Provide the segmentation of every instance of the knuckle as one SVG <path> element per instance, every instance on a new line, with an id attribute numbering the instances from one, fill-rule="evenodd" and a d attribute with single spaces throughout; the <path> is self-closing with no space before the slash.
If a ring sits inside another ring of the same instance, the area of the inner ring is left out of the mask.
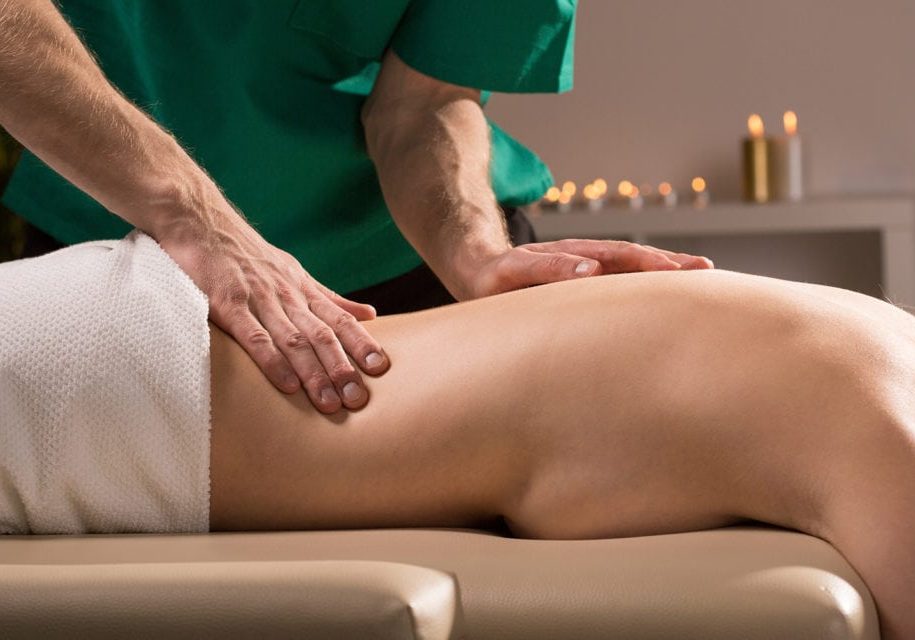
<path id="1" fill-rule="evenodd" d="M 562 269 L 565 265 L 567 260 L 565 255 L 561 254 L 551 254 L 546 261 L 546 265 L 548 269 L 553 270 L 558 270 Z"/>
<path id="2" fill-rule="evenodd" d="M 284 346 L 295 351 L 304 351 L 311 350 L 311 344 L 307 337 L 302 333 L 297 331 L 287 335 L 283 341 Z"/>
<path id="3" fill-rule="evenodd" d="M 324 370 L 315 370 L 305 376 L 304 381 L 305 383 L 305 387 L 314 392 L 319 392 L 326 387 L 330 385 L 330 381 Z"/>
<path id="4" fill-rule="evenodd" d="M 225 289 L 220 297 L 228 306 L 235 307 L 246 307 L 249 299 L 250 293 L 247 287 L 239 286 L 232 286 Z"/>
<path id="5" fill-rule="evenodd" d="M 288 304 L 294 302 L 295 298 L 295 295 L 292 289 L 286 285 L 282 284 L 278 284 L 275 289 L 277 298 L 284 304 Z"/>
<path id="6" fill-rule="evenodd" d="M 355 317 L 350 313 L 346 312 L 342 312 L 335 317 L 332 325 L 335 331 L 339 332 L 348 328 L 356 323 Z"/>
<path id="7" fill-rule="evenodd" d="M 317 345 L 327 347 L 334 345 L 337 341 L 336 334 L 327 325 L 322 325 L 314 330 L 311 336 L 312 341 Z"/>
<path id="8" fill-rule="evenodd" d="M 355 369 L 347 362 L 339 362 L 331 365 L 329 372 L 331 378 L 335 380 L 340 380 L 352 377 L 355 373 Z"/>
<path id="9" fill-rule="evenodd" d="M 244 339 L 250 344 L 257 346 L 262 346 L 272 344 L 272 339 L 269 333 L 262 327 L 256 327 L 247 330 L 244 335 Z"/>

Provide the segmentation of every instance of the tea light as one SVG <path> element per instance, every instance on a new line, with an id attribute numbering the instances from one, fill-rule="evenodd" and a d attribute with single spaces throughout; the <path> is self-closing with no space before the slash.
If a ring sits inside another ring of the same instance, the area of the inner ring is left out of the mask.
<path id="1" fill-rule="evenodd" d="M 677 193 L 669 182 L 661 182 L 658 187 L 658 200 L 661 205 L 667 208 L 672 208 L 676 207 L 678 198 Z"/>
<path id="2" fill-rule="evenodd" d="M 642 209 L 644 202 L 644 198 L 639 188 L 633 185 L 632 189 L 628 196 L 627 204 L 630 209 L 637 210 Z"/>
<path id="3" fill-rule="evenodd" d="M 571 210 L 572 204 L 572 198 L 578 190 L 574 182 L 570 181 L 567 181 L 563 183 L 558 201 L 558 208 L 560 212 L 567 212 Z"/>
<path id="4" fill-rule="evenodd" d="M 623 207 L 636 210 L 641 209 L 644 203 L 644 199 L 639 188 L 632 182 L 628 180 L 623 180 L 619 182 L 617 189 L 617 200 Z"/>
<path id="5" fill-rule="evenodd" d="M 561 190 L 555 186 L 551 186 L 544 195 L 539 204 L 542 209 L 555 209 L 558 205 L 561 194 Z"/>
<path id="6" fill-rule="evenodd" d="M 783 116 L 784 130 L 784 135 L 773 137 L 770 141 L 769 174 L 771 197 L 776 200 L 800 201 L 803 197 L 803 182 L 802 149 L 801 140 L 797 132 L 798 119 L 795 111 L 786 111 Z"/>
<path id="7" fill-rule="evenodd" d="M 707 184 L 704 178 L 700 177 L 695 177 L 691 182 L 691 187 L 693 191 L 693 206 L 696 208 L 704 208 L 709 205 L 710 198 L 707 189 Z"/>
<path id="8" fill-rule="evenodd" d="M 750 136 L 743 140 L 743 169 L 744 199 L 763 204 L 769 200 L 768 157 L 768 142 L 765 138 L 764 124 L 762 118 L 757 114 L 752 114 L 748 119 L 748 128 Z"/>
<path id="9" fill-rule="evenodd" d="M 582 191 L 586 203 L 589 210 L 596 211 L 603 208 L 604 201 L 603 197 L 607 189 L 606 181 L 599 179 L 585 186 Z"/>
<path id="10" fill-rule="evenodd" d="M 615 201 L 624 206 L 628 206 L 628 200 L 636 186 L 630 180 L 623 180 L 618 183 L 616 194 L 614 198 Z"/>

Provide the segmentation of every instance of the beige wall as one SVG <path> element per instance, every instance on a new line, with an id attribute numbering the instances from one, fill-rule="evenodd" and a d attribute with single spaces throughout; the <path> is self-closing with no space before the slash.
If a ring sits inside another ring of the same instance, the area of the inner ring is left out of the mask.
<path id="1" fill-rule="evenodd" d="M 588 181 L 600 175 L 614 183 L 623 177 L 655 183 L 667 179 L 685 186 L 694 173 L 708 176 L 714 197 L 732 199 L 739 196 L 738 139 L 743 135 L 747 115 L 756 110 L 780 130 L 783 109 L 797 110 L 809 158 L 808 187 L 811 194 L 858 192 L 915 191 L 915 0 L 766 0 L 581 0 L 579 8 L 575 90 L 562 96 L 494 96 L 488 110 L 490 116 L 538 152 L 553 169 L 556 180 Z"/>

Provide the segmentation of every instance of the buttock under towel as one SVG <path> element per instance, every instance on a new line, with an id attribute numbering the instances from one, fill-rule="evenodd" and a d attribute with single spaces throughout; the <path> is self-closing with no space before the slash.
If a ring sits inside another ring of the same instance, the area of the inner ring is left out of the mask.
<path id="1" fill-rule="evenodd" d="M 151 237 L 135 230 L 122 240 L 88 242 L 35 258 L 0 264 L 0 533 L 204 532 L 209 528 L 210 391 L 208 309 L 206 296 Z"/>

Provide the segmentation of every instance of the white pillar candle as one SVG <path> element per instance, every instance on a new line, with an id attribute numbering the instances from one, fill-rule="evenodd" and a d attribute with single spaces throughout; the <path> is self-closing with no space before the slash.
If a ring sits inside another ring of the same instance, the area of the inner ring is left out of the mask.
<path id="1" fill-rule="evenodd" d="M 797 116 L 792 110 L 784 113 L 784 123 L 785 131 L 784 135 L 773 137 L 770 142 L 769 167 L 770 190 L 772 199 L 777 200 L 798 201 L 803 198 L 803 163 L 801 139 L 797 132 Z"/>

